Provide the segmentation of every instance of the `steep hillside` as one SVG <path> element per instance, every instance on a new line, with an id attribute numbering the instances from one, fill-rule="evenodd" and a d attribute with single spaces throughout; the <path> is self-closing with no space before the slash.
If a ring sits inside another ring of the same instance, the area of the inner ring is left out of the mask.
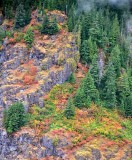
<path id="1" fill-rule="evenodd" d="M 33 19 L 30 24 L 20 32 L 15 32 L 13 38 L 7 38 L 5 41 L 0 55 L 1 65 L 0 90 L 1 91 L 0 96 L 0 101 L 1 109 L 8 108 L 8 106 L 17 101 L 22 101 L 24 104 L 26 110 L 28 111 L 29 107 L 34 104 L 38 105 L 43 108 L 44 104 L 44 98 L 43 98 L 47 91 L 49 91 L 53 86 L 57 84 L 61 84 L 66 81 L 73 71 L 75 71 L 77 64 L 79 60 L 79 52 L 75 40 L 75 36 L 68 32 L 62 28 L 58 34 L 51 36 L 44 35 L 44 36 L 40 34 L 38 30 L 34 30 L 35 36 L 33 47 L 28 50 L 26 44 L 22 42 L 17 42 L 16 38 L 17 39 L 19 35 L 30 27 L 30 26 L 37 27 L 40 23 L 37 22 L 37 15 L 35 20 L 35 14 L 37 14 L 36 12 L 32 14 Z M 56 12 L 50 12 L 51 15 L 55 15 L 60 23 L 60 27 L 64 25 L 66 21 L 66 16 L 57 10 Z"/>
<path id="2" fill-rule="evenodd" d="M 0 160 L 132 160 L 132 25 L 130 0 L 123 1 L 113 0 L 104 1 L 94 0 L 21 0 L 3 0 L 0 3 Z"/>

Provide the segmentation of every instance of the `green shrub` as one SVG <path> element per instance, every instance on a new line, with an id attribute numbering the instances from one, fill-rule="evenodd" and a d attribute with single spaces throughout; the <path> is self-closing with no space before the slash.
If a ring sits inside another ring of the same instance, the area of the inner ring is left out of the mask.
<path id="1" fill-rule="evenodd" d="M 30 49 L 34 40 L 34 34 L 32 30 L 32 28 L 28 28 L 27 32 L 26 30 L 26 35 L 25 33 L 24 39 L 27 44 Z"/>
<path id="2" fill-rule="evenodd" d="M 19 102 L 15 103 L 8 107 L 10 108 L 4 111 L 4 116 L 3 123 L 5 128 L 8 133 L 12 133 L 20 129 L 20 127 L 24 126 L 26 122 L 26 115 L 23 104 Z"/>

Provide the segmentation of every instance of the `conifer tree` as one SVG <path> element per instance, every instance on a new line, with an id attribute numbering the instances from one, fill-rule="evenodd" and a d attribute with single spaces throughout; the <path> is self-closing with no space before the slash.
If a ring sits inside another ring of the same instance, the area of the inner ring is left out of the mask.
<path id="1" fill-rule="evenodd" d="M 13 18 L 13 9 L 11 5 L 7 5 L 5 8 L 5 17 L 9 19 Z"/>
<path id="2" fill-rule="evenodd" d="M 54 17 L 50 22 L 48 28 L 48 33 L 49 35 L 53 35 L 59 31 L 59 28 L 58 27 L 56 18 Z"/>
<path id="3" fill-rule="evenodd" d="M 67 119 L 72 119 L 70 118 L 74 117 L 75 113 L 75 109 L 74 104 L 72 98 L 69 98 L 68 101 L 67 105 L 65 109 L 64 114 L 65 115 Z"/>
<path id="4" fill-rule="evenodd" d="M 90 13 L 87 13 L 87 14 L 83 16 L 82 23 L 82 27 L 81 38 L 82 42 L 84 40 L 88 40 L 89 36 L 89 30 L 91 26 L 91 17 Z"/>
<path id="5" fill-rule="evenodd" d="M 26 35 L 25 33 L 24 39 L 27 44 L 30 49 L 34 40 L 34 34 L 32 30 L 32 28 L 28 28 L 27 32 L 26 30 Z"/>
<path id="6" fill-rule="evenodd" d="M 100 48 L 101 46 L 102 48 L 102 39 L 103 31 L 102 27 L 99 23 L 99 18 L 100 18 L 98 13 L 97 13 L 95 18 L 92 23 L 91 28 L 89 30 L 89 35 L 93 38 L 91 39 L 95 39 L 94 40 Z"/>
<path id="7" fill-rule="evenodd" d="M 24 5 L 25 3 L 24 8 L 26 12 L 25 18 L 26 20 L 26 24 L 28 24 L 30 22 L 31 18 L 31 10 L 30 1 L 32 0 L 25 0 Z"/>
<path id="8" fill-rule="evenodd" d="M 48 32 L 49 24 L 49 20 L 47 15 L 45 15 L 44 20 L 42 26 L 41 33 L 43 34 L 47 34 Z"/>
<path id="9" fill-rule="evenodd" d="M 90 36 L 88 40 L 88 44 L 89 58 L 89 62 L 92 62 L 92 57 L 93 59 L 94 54 L 97 54 L 97 48 L 96 41 L 94 44 L 92 37 Z"/>
<path id="10" fill-rule="evenodd" d="M 114 108 L 116 105 L 116 77 L 115 70 L 114 66 L 111 61 L 109 61 L 106 71 L 106 76 L 105 74 L 106 79 L 105 83 L 104 92 L 105 106 L 109 108 Z"/>
<path id="11" fill-rule="evenodd" d="M 130 116 L 130 112 L 131 114 L 132 117 L 132 112 L 129 110 L 132 109 L 132 102 L 131 97 L 132 99 L 130 87 L 129 80 L 127 73 L 124 71 L 124 73 L 118 78 L 117 85 L 118 101 L 120 108 L 118 109 L 121 109 L 126 116 Z M 128 101 L 129 99 L 129 103 Z"/>
<path id="12" fill-rule="evenodd" d="M 58 32 L 59 30 L 55 16 L 50 22 L 49 20 L 47 15 L 46 15 L 43 22 L 41 32 L 43 34 L 47 34 L 52 35 Z"/>
<path id="13" fill-rule="evenodd" d="M 89 63 L 91 59 L 90 58 L 89 52 L 88 41 L 86 40 L 84 40 L 81 45 L 80 52 L 80 57 L 83 63 Z"/>
<path id="14" fill-rule="evenodd" d="M 119 40 L 120 32 L 119 22 L 118 19 L 117 15 L 116 15 L 113 21 L 111 29 L 109 35 L 110 33 L 109 37 L 110 36 L 109 40 L 110 38 L 109 42 L 110 40 L 110 44 L 111 48 L 115 46 L 117 41 Z"/>
<path id="15" fill-rule="evenodd" d="M 17 8 L 16 12 L 15 21 L 15 26 L 13 27 L 17 28 L 20 28 L 25 26 L 26 24 L 26 12 L 23 5 L 21 3 Z"/>
<path id="16" fill-rule="evenodd" d="M 86 76 L 77 92 L 74 98 L 75 107 L 76 106 L 80 108 L 85 107 L 86 107 L 86 108 L 90 106 L 92 102 L 97 103 L 98 105 L 99 101 L 99 93 L 95 86 L 94 81 L 90 73 L 90 71 Z"/>
<path id="17" fill-rule="evenodd" d="M 120 53 L 121 55 L 119 47 L 117 44 L 113 49 L 111 53 L 111 58 L 110 58 L 113 63 L 117 77 L 121 76 L 120 75 L 121 65 Z"/>
<path id="18" fill-rule="evenodd" d="M 75 12 L 74 14 L 75 11 L 74 6 L 72 6 L 69 12 L 68 17 L 68 31 L 71 32 L 72 32 L 75 26 Z"/>
<path id="19" fill-rule="evenodd" d="M 130 117 L 132 117 L 132 93 L 130 93 L 130 94 L 127 98 L 126 96 L 126 100 L 125 103 L 126 101 L 125 110 L 125 116 Z"/>
<path id="20" fill-rule="evenodd" d="M 94 44 L 91 37 L 89 37 L 88 41 L 86 40 L 83 41 L 81 45 L 80 53 L 81 55 L 80 54 L 82 61 L 83 62 L 87 64 L 90 64 L 92 61 L 93 56 L 97 51 L 97 47 L 95 43 Z"/>
<path id="21" fill-rule="evenodd" d="M 82 85 L 84 92 L 86 96 L 86 97 L 90 97 L 90 101 L 96 103 L 97 102 L 98 104 L 99 100 L 99 93 L 95 86 L 94 81 L 94 79 L 92 77 L 90 72 L 89 71 L 85 78 Z"/>
<path id="22" fill-rule="evenodd" d="M 99 70 L 98 59 L 98 55 L 96 54 L 95 53 L 92 60 L 92 64 L 90 70 L 91 75 L 94 80 L 95 84 L 95 85 L 98 89 L 99 83 Z"/>
<path id="23" fill-rule="evenodd" d="M 84 90 L 81 86 L 77 91 L 74 97 L 74 103 L 76 107 L 81 108 L 86 106 L 86 102 L 87 98 L 84 92 Z"/>
<path id="24" fill-rule="evenodd" d="M 4 115 L 4 126 L 8 133 L 11 133 L 15 131 L 19 130 L 20 127 L 24 126 L 24 125 L 26 121 L 25 117 L 26 115 L 26 113 L 25 113 L 23 104 L 19 102 L 20 103 L 16 102 L 18 103 L 15 103 L 8 107 L 10 108 L 7 110 L 5 110 Z"/>

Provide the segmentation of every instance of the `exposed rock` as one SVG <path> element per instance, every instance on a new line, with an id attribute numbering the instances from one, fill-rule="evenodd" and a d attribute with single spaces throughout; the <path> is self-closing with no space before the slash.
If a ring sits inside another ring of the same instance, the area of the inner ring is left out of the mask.
<path id="1" fill-rule="evenodd" d="M 11 160 L 15 159 L 13 160 L 19 159 L 17 158 L 20 154 L 23 158 L 24 159 L 33 159 L 34 157 L 38 159 L 44 158 L 44 157 L 48 156 L 63 157 L 64 154 L 61 149 L 57 148 L 57 146 L 54 146 L 52 139 L 50 139 L 47 137 L 45 137 L 45 136 L 39 139 L 36 138 L 26 133 L 24 133 L 18 136 L 12 137 L 8 136 L 6 132 L 4 130 L 0 130 L 0 160 Z"/>
<path id="2" fill-rule="evenodd" d="M 76 69 L 79 58 L 79 54 L 78 49 L 75 43 L 74 44 L 75 39 L 72 34 L 66 32 L 65 35 L 57 35 L 49 37 L 46 41 L 41 41 L 36 40 L 34 45 L 31 49 L 30 54 L 28 51 L 25 44 L 17 44 L 13 46 L 8 45 L 8 42 L 4 41 L 5 49 L 1 52 L 0 57 L 1 68 L 0 81 L 0 106 L 3 110 L 13 103 L 18 101 L 22 101 L 24 105 L 26 111 L 28 111 L 30 106 L 34 104 L 44 108 L 44 101 L 43 97 L 53 86 L 57 84 L 61 84 L 66 81 L 73 71 L 73 65 Z M 63 54 L 65 61 L 58 65 L 58 58 Z M 68 33 L 71 38 L 70 40 L 66 37 Z M 60 47 L 56 45 L 56 41 L 60 43 Z M 61 50 L 60 48 L 61 45 Z"/>

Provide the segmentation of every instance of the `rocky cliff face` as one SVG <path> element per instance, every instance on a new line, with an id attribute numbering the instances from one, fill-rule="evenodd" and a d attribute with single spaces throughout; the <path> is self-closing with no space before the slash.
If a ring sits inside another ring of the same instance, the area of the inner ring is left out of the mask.
<path id="1" fill-rule="evenodd" d="M 21 44 L 17 43 L 14 45 L 8 45 L 8 40 L 5 41 L 4 44 L 5 45 L 3 50 L 0 54 L 0 62 L 1 66 L 0 79 L 0 109 L 2 110 L 6 108 L 11 104 L 17 101 L 22 101 L 25 107 L 25 110 L 28 111 L 29 107 L 34 104 L 38 105 L 43 108 L 44 104 L 44 96 L 53 86 L 57 84 L 61 84 L 67 80 L 70 75 L 76 68 L 79 58 L 79 52 L 75 42 L 75 38 L 69 33 L 64 32 L 60 34 L 48 37 L 49 36 L 44 36 L 42 40 L 36 38 L 33 46 L 29 52 L 25 44 Z"/>
<path id="2" fill-rule="evenodd" d="M 45 136 L 41 137 L 42 138 L 37 138 L 28 134 L 28 132 L 26 132 L 20 135 L 16 135 L 11 137 L 9 137 L 5 131 L 1 130 L 0 131 L 0 160 L 19 160 L 36 159 L 40 159 L 49 156 L 53 156 L 63 158 L 64 154 L 61 149 L 62 146 L 64 146 L 64 140 L 62 143 L 60 140 L 59 145 L 60 146 L 56 146 L 53 141 L 53 140 Z M 66 142 L 65 143 L 66 145 Z"/>
<path id="3" fill-rule="evenodd" d="M 87 143 L 86 141 L 84 145 L 83 142 L 81 146 L 71 147 L 71 143 L 68 137 L 67 139 L 64 135 L 65 138 L 61 139 L 55 139 L 55 136 L 51 138 L 52 137 L 45 136 L 47 135 L 40 137 L 35 137 L 34 131 L 30 129 L 23 129 L 22 133 L 18 133 L 14 135 L 12 135 L 12 137 L 8 136 L 6 132 L 4 130 L 0 130 L 0 160 L 48 160 L 46 159 L 55 160 L 73 160 L 71 159 L 80 160 L 128 160 L 131 156 L 132 145 L 128 145 L 124 143 L 119 145 L 114 142 L 112 142 L 107 139 L 99 137 L 89 137 Z M 71 148 L 70 151 L 66 149 Z"/>

